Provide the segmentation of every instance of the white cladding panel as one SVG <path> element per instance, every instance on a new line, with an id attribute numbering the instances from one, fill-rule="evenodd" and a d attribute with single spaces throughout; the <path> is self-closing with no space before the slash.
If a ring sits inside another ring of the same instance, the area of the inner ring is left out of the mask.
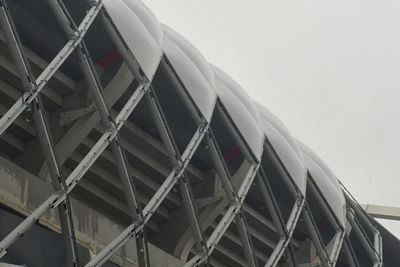
<path id="1" fill-rule="evenodd" d="M 267 139 L 268 139 L 280 160 L 288 172 L 292 179 L 304 196 L 306 192 L 307 178 L 307 170 L 304 165 L 302 158 L 300 158 L 289 142 L 286 140 L 285 136 L 280 133 L 279 130 L 274 127 L 263 114 L 261 110 L 260 112 L 263 128 Z"/>
<path id="2" fill-rule="evenodd" d="M 191 44 L 169 28 L 164 27 L 165 31 L 163 50 L 178 76 L 195 103 L 207 121 L 210 122 L 214 109 L 217 97 L 213 73 L 208 64 L 205 60 Z"/>
<path id="3" fill-rule="evenodd" d="M 139 63 L 148 79 L 152 80 L 163 54 L 162 50 L 163 34 L 162 26 L 160 24 L 154 16 L 142 2 L 137 0 L 105 0 L 103 1 L 105 9 L 109 15 L 128 47 Z"/>
<path id="4" fill-rule="evenodd" d="M 308 169 L 316 184 L 341 224 L 345 229 L 346 223 L 346 201 L 337 179 L 334 175 L 332 178 L 333 173 L 327 173 L 324 169 L 320 164 L 324 165 L 321 160 L 316 154 L 303 144 L 300 144 L 303 154 L 304 161 Z"/>
<path id="5" fill-rule="evenodd" d="M 248 145 L 258 160 L 260 160 L 262 155 L 264 136 L 260 127 L 259 128 L 260 122 L 258 112 L 254 113 L 255 107 L 250 103 L 252 103 L 249 97 L 247 96 L 239 98 L 237 94 L 238 91 L 244 91 L 238 85 L 229 78 L 227 81 L 228 76 L 221 71 L 214 67 L 214 72 L 216 79 L 216 87 L 218 96 L 224 106 L 228 112 L 230 117 L 233 121 Z"/>
<path id="6" fill-rule="evenodd" d="M 260 113 L 261 114 L 265 117 L 276 130 L 285 138 L 287 142 L 289 142 L 293 150 L 297 153 L 300 158 L 302 157 L 302 153 L 295 139 L 284 124 L 272 113 L 266 108 L 262 105 L 256 102 L 255 103 L 255 104 Z"/>

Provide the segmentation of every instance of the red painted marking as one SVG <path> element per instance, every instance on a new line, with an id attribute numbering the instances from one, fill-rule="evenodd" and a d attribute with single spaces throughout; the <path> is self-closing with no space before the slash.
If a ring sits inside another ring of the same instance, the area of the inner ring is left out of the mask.
<path id="1" fill-rule="evenodd" d="M 236 143 L 234 146 L 227 151 L 223 153 L 224 158 L 229 160 L 230 159 L 231 159 L 238 155 L 240 151 L 240 149 Z"/>
<path id="2" fill-rule="evenodd" d="M 330 225 L 330 223 L 328 219 L 327 218 L 321 221 L 317 224 L 318 229 L 322 230 L 323 229 Z"/>
<path id="3" fill-rule="evenodd" d="M 108 51 L 97 63 L 102 67 L 105 69 L 109 68 L 116 60 L 120 58 L 120 55 L 118 51 L 114 46 L 113 48 Z"/>

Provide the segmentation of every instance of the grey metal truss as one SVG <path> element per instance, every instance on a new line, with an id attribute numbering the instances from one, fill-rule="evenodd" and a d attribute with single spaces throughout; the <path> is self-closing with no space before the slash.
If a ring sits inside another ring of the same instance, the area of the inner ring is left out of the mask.
<path id="1" fill-rule="evenodd" d="M 38 98 L 40 91 L 69 55 L 73 52 L 75 48 L 79 47 L 78 54 L 82 62 L 83 71 L 87 81 L 94 93 L 97 107 L 105 125 L 109 127 L 84 158 L 61 185 L 63 190 L 57 192 L 51 196 L 0 242 L 0 256 L 4 255 L 9 247 L 21 236 L 49 209 L 64 206 L 68 212 L 70 207 L 60 204 L 67 203 L 69 194 L 87 171 L 109 144 L 114 148 L 120 174 L 128 190 L 127 195 L 128 203 L 131 207 L 133 220 L 141 220 L 136 200 L 133 193 L 132 179 L 128 172 L 125 156 L 118 140 L 118 133 L 121 128 L 147 90 L 149 83 L 140 83 L 137 89 L 132 95 L 115 119 L 110 116 L 101 94 L 98 81 L 89 57 L 82 43 L 85 34 L 102 7 L 101 1 L 97 2 L 93 1 L 90 9 L 79 27 L 75 28 L 73 34 L 69 34 L 70 40 L 37 79 L 35 87 L 30 86 L 21 98 L 0 120 L 1 135 L 23 111 L 33 103 L 36 111 L 34 117 L 37 122 L 45 123 L 42 111 L 43 109 Z M 51 176 L 61 179 L 59 168 L 49 132 L 44 124 L 37 127 L 42 131 L 40 135 L 43 140 L 45 157 L 50 163 Z M 70 229 L 67 235 L 71 248 L 67 250 L 73 264 L 77 264 L 77 259 L 72 223 L 71 216 L 64 212 L 59 214 L 62 220 L 63 229 Z M 149 266 L 148 255 L 146 248 L 146 244 L 143 233 L 137 232 L 138 256 L 143 259 L 143 266 Z M 13 29 L 5 5 L 1 2 L 3 28 Z M 24 63 L 21 45 L 14 52 L 17 62 Z M 22 77 L 32 78 L 27 75 L 29 69 L 22 64 L 16 64 L 21 68 Z M 58 15 L 62 15 L 65 10 L 59 10 Z M 64 213 L 67 218 L 63 219 Z M 58 2 L 56 7 L 60 7 Z"/>
<path id="2" fill-rule="evenodd" d="M 367 236 L 366 232 L 355 217 L 354 215 L 357 214 L 359 219 L 363 220 L 363 218 L 360 218 L 360 212 L 353 208 L 348 210 L 347 214 L 347 218 L 349 222 L 352 227 L 352 231 L 354 231 L 356 236 L 357 236 L 368 255 L 371 259 L 373 263 L 373 267 L 381 267 L 383 263 L 382 255 L 380 252 L 381 245 L 380 236 L 377 237 L 375 233 L 374 236 L 374 243 L 371 243 Z M 371 226 L 372 229 L 375 229 L 372 225 Z"/>
<path id="3" fill-rule="evenodd" d="M 383 267 L 383 251 L 382 236 L 376 228 L 371 222 L 369 216 L 361 206 L 355 199 L 343 184 L 339 182 L 345 195 L 346 201 L 349 206 L 347 214 L 347 218 L 349 222 L 355 231 L 357 236 L 360 240 L 365 249 L 373 262 L 373 267 Z M 364 224 L 368 226 L 373 233 L 375 239 L 371 242 L 368 238 L 363 227 L 359 224 L 358 220 L 361 220 Z M 357 219 L 353 218 L 356 214 Z"/>
<path id="4" fill-rule="evenodd" d="M 101 120 L 106 129 L 110 129 L 111 131 L 115 131 L 116 126 L 104 99 L 102 95 L 103 89 L 100 82 L 88 51 L 85 45 L 85 41 L 82 41 L 78 46 L 77 50 L 82 72 L 83 72 L 85 79 L 94 98 L 94 102 L 100 115 Z M 115 159 L 118 172 L 124 186 L 125 195 L 130 211 L 131 218 L 133 222 L 141 221 L 143 218 L 136 196 L 133 179 L 128 170 L 128 163 L 127 161 L 117 133 L 111 142 L 111 149 Z M 76 35 L 76 28 L 75 23 L 61 0 L 47 0 L 55 15 L 67 35 L 72 36 Z M 140 267 L 149 267 L 150 265 L 147 243 L 144 227 L 136 236 L 136 242 L 138 259 Z M 90 4 L 95 4 L 95 2 L 91 2 Z"/>
<path id="5" fill-rule="evenodd" d="M 218 104 L 215 111 L 221 114 L 225 125 L 233 136 L 249 165 L 248 169 L 236 190 L 232 184 L 230 174 L 208 123 L 199 113 L 185 91 L 179 93 L 197 125 L 197 128 L 184 151 L 180 153 L 158 100 L 150 88 L 150 82 L 143 74 L 140 66 L 103 8 L 102 1 L 88 0 L 90 8 L 78 27 L 61 0 L 47 0 L 69 40 L 44 70 L 36 79 L 32 74 L 10 14 L 7 8 L 6 0 L 0 0 L 0 22 L 6 36 L 13 59 L 18 69 L 24 88 L 23 94 L 0 120 L 0 136 L 27 109 L 32 109 L 34 122 L 45 158 L 49 168 L 55 192 L 4 238 L 0 242 L 0 258 L 7 254 L 7 249 L 49 210 L 58 208 L 63 236 L 70 267 L 79 265 L 69 197 L 71 192 L 103 152 L 110 146 L 114 156 L 119 175 L 122 180 L 128 205 L 131 213 L 132 223 L 84 266 L 99 266 L 104 263 L 132 238 L 136 239 L 139 267 L 149 267 L 150 263 L 145 232 L 145 226 L 173 188 L 178 184 L 187 218 L 190 224 L 195 242 L 196 255 L 183 266 L 198 266 L 209 260 L 214 249 L 233 221 L 236 220 L 248 267 L 257 267 L 251 235 L 248 230 L 242 207 L 246 196 L 256 176 L 266 205 L 279 232 L 281 238 L 265 266 L 275 267 L 285 250 L 290 248 L 290 241 L 305 201 L 304 196 L 298 191 L 289 177 L 283 176 L 291 193 L 295 198 L 295 204 L 287 222 L 284 222 L 272 191 L 268 183 L 268 178 L 231 121 L 223 107 Z M 85 79 L 94 97 L 95 107 L 106 129 L 100 138 L 69 175 L 64 179 L 45 115 L 45 110 L 41 102 L 41 91 L 65 61 L 75 50 L 77 53 Z M 172 170 L 144 208 L 140 210 L 136 196 L 134 183 L 119 135 L 121 129 L 138 104 L 145 95 L 149 102 L 159 132 L 173 166 Z M 101 15 L 104 28 L 133 75 L 138 86 L 117 115 L 113 118 L 102 94 L 103 90 L 84 42 L 84 38 L 94 20 Z M 187 168 L 194 154 L 206 135 L 214 166 L 229 201 L 228 209 L 206 241 L 200 225 L 189 181 L 185 174 Z M 359 266 L 348 239 L 344 239 L 344 231 L 337 223 L 319 192 L 312 186 L 319 202 L 336 229 L 332 253 L 327 255 L 309 209 L 305 207 L 303 215 L 324 266 L 333 267 L 343 241 L 345 251 L 352 267 Z M 372 244 L 359 224 L 352 216 L 349 221 L 374 262 L 373 267 L 382 267 L 382 240 L 379 233 L 372 225 L 368 218 L 356 205 L 354 201 L 348 196 L 350 204 L 360 220 L 369 225 L 374 233 L 374 240 Z"/>
<path id="6" fill-rule="evenodd" d="M 172 189 L 178 182 L 184 173 L 192 157 L 200 144 L 208 129 L 208 124 L 204 122 L 205 123 L 199 125 L 187 146 L 181 157 L 181 164 L 175 166 L 168 176 L 166 178 L 160 187 L 143 209 L 143 220 L 137 223 L 133 223 L 129 226 L 100 252 L 92 258 L 90 262 L 85 265 L 86 267 L 93 266 L 99 266 L 109 259 L 111 257 L 125 244 L 133 237 L 144 228 L 145 225 L 150 219 Z"/>
<path id="7" fill-rule="evenodd" d="M 320 192 L 317 188 L 312 179 L 309 179 L 310 187 L 309 187 L 312 192 L 325 215 L 327 216 L 330 223 L 334 228 L 335 234 L 332 240 L 333 244 L 332 249 L 330 253 L 327 252 L 315 222 L 308 206 L 305 209 L 303 215 L 304 220 L 309 231 L 313 242 L 317 250 L 318 255 L 320 258 L 322 265 L 328 267 L 333 267 L 335 266 L 345 238 L 345 231 L 342 226 L 340 226 L 336 218 L 333 214 L 325 200 Z"/>
<path id="8" fill-rule="evenodd" d="M 4 116 L 0 118 L 0 135 L 4 133 L 5 131 L 16 119 L 36 98 L 51 78 L 65 61 L 82 41 L 88 30 L 102 8 L 102 1 L 99 1 L 90 8 L 77 29 L 76 36 L 70 39 L 38 77 L 35 82 L 36 86 L 35 90 L 31 92 L 24 92 L 23 94 L 7 112 Z M 4 4 L 0 8 L 2 13 L 4 11 Z M 10 27 L 7 23 L 5 20 L 5 26 Z"/>
<path id="9" fill-rule="evenodd" d="M 54 190 L 64 192 L 67 190 L 64 177 L 61 171 L 57 156 L 55 152 L 54 145 L 45 115 L 45 111 L 39 94 L 30 106 L 33 111 L 33 121 L 38 134 L 41 147 L 50 170 L 50 174 Z M 1 6 L 0 22 L 5 34 L 13 60 L 17 66 L 25 92 L 29 93 L 33 93 L 37 88 L 33 74 L 31 71 L 29 63 L 25 56 L 20 39 L 5 0 L 0 0 Z M 67 264 L 72 267 L 79 265 L 78 260 L 77 250 L 70 203 L 68 196 L 63 203 L 58 208 L 58 212 L 60 219 L 62 233 L 66 248 Z"/>
<path id="10" fill-rule="evenodd" d="M 317 253 L 323 267 L 331 267 L 329 259 L 329 257 L 326 252 L 324 248 L 324 243 L 323 245 L 322 239 L 318 231 L 317 230 L 316 224 L 312 217 L 311 212 L 307 204 L 303 210 L 302 217 L 304 221 L 308 231 L 310 235 L 310 237 L 317 251 Z"/>
<path id="11" fill-rule="evenodd" d="M 316 186 L 312 180 L 310 180 L 310 188 L 312 192 L 313 192 L 321 206 L 324 212 L 328 218 L 335 231 L 335 235 L 332 242 L 333 242 L 332 250 L 330 254 L 328 255 L 331 266 L 335 266 L 340 252 L 341 250 L 345 235 L 345 231 L 343 227 L 340 225 L 338 221 L 329 208 L 329 206 L 326 202 L 322 195 L 322 193 L 318 190 Z"/>
<path id="12" fill-rule="evenodd" d="M 220 240 L 234 219 L 236 222 L 244 250 L 245 255 L 248 266 L 255 267 L 257 266 L 257 261 L 255 257 L 252 240 L 242 212 L 242 205 L 249 189 L 253 182 L 255 176 L 259 167 L 259 163 L 254 160 L 254 158 L 248 150 L 243 140 L 231 124 L 231 122 L 226 115 L 224 110 L 218 105 L 217 105 L 216 109 L 220 112 L 226 125 L 243 153 L 250 164 L 249 168 L 240 185 L 237 192 L 230 181 L 230 174 L 223 159 L 215 138 L 211 130 L 207 136 L 207 140 L 211 157 L 218 175 L 221 180 L 225 192 L 230 204 L 224 215 L 206 242 L 207 248 L 207 254 L 203 255 L 196 255 L 183 265 L 186 267 L 193 266 L 199 266 L 208 260 Z"/>
<path id="13" fill-rule="evenodd" d="M 226 197 L 227 197 L 231 206 L 236 206 L 240 207 L 240 208 L 237 212 L 236 222 L 244 250 L 245 255 L 246 259 L 248 265 L 253 267 L 257 265 L 256 259 L 253 251 L 253 246 L 250 234 L 248 233 L 246 224 L 244 216 L 242 212 L 241 207 L 237 194 L 231 182 L 231 177 L 226 165 L 222 157 L 218 146 L 217 146 L 215 137 L 211 131 L 207 139 L 209 147 L 211 157 L 214 164 L 214 167 L 223 185 Z"/>
<path id="14" fill-rule="evenodd" d="M 287 222 L 284 222 L 279 207 L 277 203 L 267 175 L 266 175 L 265 171 L 261 166 L 257 177 L 257 181 L 266 206 L 271 216 L 274 223 L 278 228 L 280 238 L 274 250 L 266 262 L 265 267 L 275 267 L 279 261 L 286 249 L 288 248 L 292 264 L 295 264 L 294 256 L 291 247 L 288 247 L 298 221 L 305 203 L 305 198 L 302 194 L 296 187 L 279 160 L 270 145 L 268 145 L 266 140 L 264 144 L 264 152 L 269 153 L 271 157 L 270 158 L 274 161 L 274 165 L 277 166 L 281 177 L 294 199 L 294 205 L 292 209 Z"/>
<path id="15" fill-rule="evenodd" d="M 360 265 L 356 255 L 351 244 L 350 240 L 348 236 L 346 236 L 343 245 L 343 247 L 345 255 L 350 266 L 351 267 L 360 267 Z"/>
<path id="16" fill-rule="evenodd" d="M 166 148 L 171 156 L 171 160 L 176 163 L 171 171 L 159 188 L 143 209 L 143 221 L 134 222 L 130 225 L 101 251 L 90 260 L 84 267 L 100 266 L 116 253 L 120 248 L 141 231 L 176 184 L 180 182 L 194 154 L 208 131 L 209 125 L 206 121 L 199 116 L 199 112 L 195 109 L 185 92 L 178 91 L 181 97 L 198 126 L 187 146 L 182 154 L 178 154 L 178 150 L 174 146 L 174 140 L 170 132 L 169 127 L 164 117 L 156 98 L 149 95 L 147 96 L 153 110 L 156 123 L 160 130 L 160 135 L 164 136 Z M 199 225 L 194 207 L 193 200 L 191 196 L 189 184 L 186 182 L 180 185 L 181 191 L 188 207 L 185 207 L 189 220 L 193 222 L 192 227 L 193 232 L 197 235 L 198 242 L 203 242 L 201 237 L 202 233 Z M 203 248 L 203 244 L 198 243 L 199 248 Z M 176 158 L 174 160 L 172 156 Z"/>
<path id="17" fill-rule="evenodd" d="M 182 160 L 179 150 L 174 139 L 168 123 L 165 117 L 164 113 L 154 90 L 152 90 L 146 95 L 146 99 L 152 114 L 163 143 L 167 149 L 168 155 L 173 166 L 177 166 L 181 164 Z M 198 212 L 195 206 L 189 179 L 183 174 L 179 184 L 179 188 L 183 201 L 184 208 L 195 240 L 196 253 L 207 253 L 207 249 L 205 245 L 204 234 L 199 223 L 198 216 Z"/>

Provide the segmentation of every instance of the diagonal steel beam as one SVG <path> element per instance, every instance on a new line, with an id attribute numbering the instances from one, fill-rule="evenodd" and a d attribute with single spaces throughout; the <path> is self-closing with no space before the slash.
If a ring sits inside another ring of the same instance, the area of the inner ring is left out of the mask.
<path id="1" fill-rule="evenodd" d="M 346 237 L 343 244 L 345 256 L 346 256 L 348 263 L 350 266 L 351 267 L 360 267 L 360 265 L 356 255 L 351 244 L 350 240 L 348 236 L 346 236 Z"/>
<path id="2" fill-rule="evenodd" d="M 78 54 L 82 71 L 94 98 L 94 101 L 100 116 L 103 125 L 108 129 L 115 131 L 116 126 L 102 94 L 103 89 L 96 72 L 89 53 L 85 45 L 85 41 L 82 41 L 78 46 Z M 115 158 L 118 172 L 124 186 L 125 196 L 131 212 L 131 217 L 133 222 L 142 221 L 144 218 L 139 206 L 134 186 L 134 181 L 128 170 L 128 163 L 119 139 L 118 134 L 117 134 L 111 142 L 111 148 Z M 77 28 L 71 16 L 61 0 L 47 0 L 62 27 L 67 35 L 72 36 L 76 34 Z M 136 235 L 137 254 L 140 267 L 150 267 L 150 262 L 145 229 L 143 228 L 141 232 Z M 145 82 L 143 79 L 141 82 Z"/>
<path id="3" fill-rule="evenodd" d="M 133 223 L 129 226 L 99 253 L 93 257 L 91 261 L 84 266 L 86 267 L 99 266 L 105 262 L 116 253 L 119 249 L 144 228 L 145 224 L 149 221 L 157 209 L 172 189 L 177 183 L 187 168 L 192 157 L 200 144 L 208 129 L 208 124 L 204 123 L 198 127 L 186 148 L 182 154 L 182 161 L 180 165 L 175 167 L 164 181 L 163 183 L 144 208 L 143 211 L 143 215 L 144 219 L 138 223 Z"/>
<path id="4" fill-rule="evenodd" d="M 100 155 L 108 146 L 117 135 L 121 128 L 141 99 L 147 90 L 148 85 L 142 84 L 132 95 L 115 119 L 115 128 L 107 130 L 100 138 L 83 159 L 67 178 L 66 183 L 67 188 L 66 192 L 62 192 L 52 195 L 29 216 L 23 221 L 9 234 L 0 242 L 0 256 L 20 237 L 46 212 L 51 209 L 57 207 L 67 198 L 69 194 L 79 182 Z"/>
<path id="5" fill-rule="evenodd" d="M 350 222 L 355 224 L 356 228 L 356 232 L 364 246 L 366 246 L 367 251 L 374 263 L 373 267 L 383 267 L 383 250 L 382 237 L 379 232 L 376 228 L 371 222 L 369 216 L 366 212 L 350 193 L 344 185 L 340 182 L 343 191 L 344 191 L 347 204 L 351 207 L 355 215 L 357 215 L 357 219 L 362 221 L 366 225 L 370 228 L 374 235 L 374 240 L 371 242 L 367 237 L 363 229 L 359 223 L 353 218 L 348 218 Z"/>
<path id="6" fill-rule="evenodd" d="M 334 228 L 335 234 L 332 240 L 333 244 L 331 252 L 328 254 L 330 266 L 335 266 L 340 252 L 341 250 L 345 235 L 345 231 L 343 227 L 339 223 L 335 216 L 329 208 L 329 206 L 313 180 L 314 179 L 309 179 L 309 188 L 310 190 L 316 198 L 317 201 L 321 207 L 324 213 L 333 227 Z"/>
<path id="7" fill-rule="evenodd" d="M 299 193 L 293 196 L 295 201 L 289 217 L 288 221 L 285 223 L 267 176 L 264 170 L 261 166 L 259 172 L 256 179 L 262 195 L 266 206 L 270 214 L 275 225 L 277 226 L 280 237 L 280 239 L 274 250 L 266 262 L 265 267 L 275 267 L 278 263 L 283 254 L 288 247 L 298 220 L 304 205 L 304 197 Z M 289 248 L 289 260 L 294 261 L 293 251 Z"/>
<path id="8" fill-rule="evenodd" d="M 321 265 L 324 267 L 332 267 L 330 263 L 329 256 L 326 251 L 325 252 L 323 241 L 322 243 L 322 238 L 319 233 L 316 229 L 317 229 L 315 221 L 314 221 L 308 206 L 307 204 L 303 210 L 302 217 L 305 223 L 307 229 L 310 235 L 310 237 L 313 243 L 316 248 L 319 259 L 320 257 Z"/>
<path id="9" fill-rule="evenodd" d="M 56 56 L 43 71 L 36 80 L 36 87 L 34 91 L 30 92 L 25 92 L 8 111 L 4 116 L 0 118 L 0 136 L 8 128 L 25 109 L 29 107 L 54 74 L 82 41 L 86 33 L 103 6 L 102 1 L 98 1 L 96 5 L 92 6 L 83 19 L 77 30 L 77 36 L 69 40 L 59 52 Z M 0 4 L 0 16 L 1 22 L 6 28 L 10 28 L 10 22 L 4 4 L 3 0 Z"/>
<path id="10" fill-rule="evenodd" d="M 252 241 L 242 214 L 242 204 L 256 174 L 259 164 L 252 162 L 247 173 L 244 178 L 237 192 L 230 181 L 230 174 L 226 166 L 221 153 L 216 143 L 216 139 L 210 129 L 207 138 L 210 153 L 214 166 L 223 185 L 225 192 L 230 204 L 228 209 L 206 242 L 208 250 L 206 255 L 200 255 L 198 254 L 191 258 L 184 266 L 198 266 L 204 263 L 211 255 L 213 251 L 233 220 L 236 220 L 246 259 L 248 266 L 255 267 L 257 266 L 257 262 L 254 253 Z M 243 140 L 236 140 L 239 144 Z"/>
<path id="11" fill-rule="evenodd" d="M 166 118 L 155 91 L 151 90 L 146 96 L 146 99 L 161 137 L 162 141 L 166 148 L 168 155 L 173 166 L 178 166 L 182 163 L 182 158 L 173 136 Z M 198 212 L 195 206 L 189 179 L 184 174 L 179 183 L 179 188 L 183 201 L 183 205 L 194 237 L 197 253 L 207 253 L 204 238 L 204 234 L 199 223 L 198 216 Z"/>
<path id="12" fill-rule="evenodd" d="M 57 191 L 67 192 L 64 176 L 61 171 L 57 156 L 55 152 L 53 140 L 45 116 L 45 111 L 39 94 L 32 104 L 34 125 L 38 133 L 38 138 L 45 158 L 50 170 L 50 175 L 52 179 L 53 188 Z M 1 0 L 2 9 L 0 22 L 5 33 L 10 52 L 20 74 L 20 76 L 25 92 L 32 93 L 38 89 L 28 61 L 23 50 L 23 48 L 11 15 L 8 9 L 6 0 Z M 63 203 L 58 207 L 58 211 L 60 218 L 62 234 L 64 239 L 68 266 L 74 267 L 79 265 L 76 242 L 73 224 L 70 202 L 68 196 Z"/>
<path id="13" fill-rule="evenodd" d="M 370 242 L 365 231 L 358 221 L 354 218 L 354 214 L 351 213 L 355 211 L 348 211 L 347 218 L 349 222 L 352 227 L 352 231 L 354 231 L 357 237 L 360 241 L 365 250 L 372 261 L 373 263 L 373 267 L 377 267 L 381 266 L 382 262 L 378 252 L 377 253 L 375 245 Z"/>
<path id="14" fill-rule="evenodd" d="M 232 179 L 228 169 L 223 159 L 221 151 L 216 143 L 216 139 L 214 135 L 210 129 L 210 133 L 207 139 L 209 147 L 210 154 L 214 165 L 214 167 L 218 174 L 218 176 L 221 180 L 226 195 L 231 205 L 239 205 L 239 200 L 236 192 L 231 182 Z M 250 234 L 248 232 L 243 212 L 241 207 L 239 212 L 238 210 L 238 216 L 235 218 L 241 240 L 243 246 L 246 259 L 248 265 L 253 267 L 257 266 L 257 264 L 254 253 L 253 245 Z"/>

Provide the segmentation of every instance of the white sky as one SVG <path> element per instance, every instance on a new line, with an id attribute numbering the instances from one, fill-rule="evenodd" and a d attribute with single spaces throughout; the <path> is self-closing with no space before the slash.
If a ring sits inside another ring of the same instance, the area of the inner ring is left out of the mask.
<path id="1" fill-rule="evenodd" d="M 400 82 L 400 1 L 379 0 L 311 0 L 307 1 L 233 0 L 143 0 L 162 22 L 168 25 L 184 36 L 198 48 L 208 61 L 218 66 L 231 76 L 254 98 L 263 104 L 283 121 L 294 135 L 319 154 L 360 202 L 400 207 L 400 156 Z M 383 221 L 385 225 L 400 238 L 400 222 Z"/>

